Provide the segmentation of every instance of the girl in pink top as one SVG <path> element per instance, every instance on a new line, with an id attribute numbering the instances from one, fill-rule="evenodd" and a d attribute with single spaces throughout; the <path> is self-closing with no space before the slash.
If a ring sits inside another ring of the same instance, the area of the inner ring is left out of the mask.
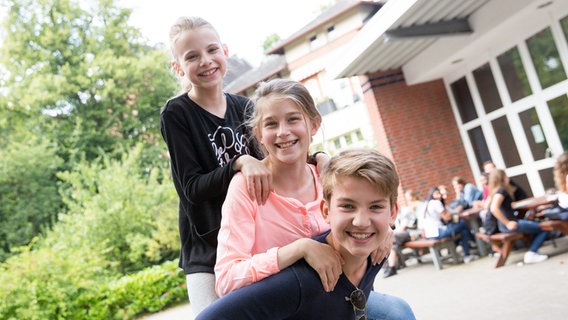
<path id="1" fill-rule="evenodd" d="M 232 178 L 222 210 L 222 219 L 218 238 L 217 261 L 215 266 L 216 284 L 216 292 L 220 296 L 274 274 L 303 258 L 319 273 L 324 289 L 329 292 L 333 289 L 341 273 L 341 257 L 329 246 L 310 238 L 327 230 L 329 226 L 321 214 L 322 190 L 315 167 L 306 163 L 311 138 L 318 131 L 322 119 L 309 93 L 301 83 L 289 80 L 275 79 L 261 86 L 253 98 L 255 108 L 250 124 L 256 137 L 267 155 L 263 162 L 273 173 L 273 189 L 264 205 L 259 205 L 247 192 L 247 183 L 239 172 Z"/>

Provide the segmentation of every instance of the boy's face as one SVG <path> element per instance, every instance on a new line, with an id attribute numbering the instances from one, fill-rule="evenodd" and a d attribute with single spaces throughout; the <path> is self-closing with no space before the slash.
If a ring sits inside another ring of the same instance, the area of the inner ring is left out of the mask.
<path id="1" fill-rule="evenodd" d="M 390 228 L 390 224 L 394 223 L 397 213 L 397 207 L 391 207 L 389 196 L 380 194 L 374 185 L 364 179 L 355 177 L 343 177 L 338 179 L 338 183 L 335 187 L 330 201 L 324 201 L 322 208 L 322 213 L 331 226 L 331 235 L 334 243 L 339 245 L 339 250 L 344 259 L 352 257 L 366 258 L 385 241 Z"/>

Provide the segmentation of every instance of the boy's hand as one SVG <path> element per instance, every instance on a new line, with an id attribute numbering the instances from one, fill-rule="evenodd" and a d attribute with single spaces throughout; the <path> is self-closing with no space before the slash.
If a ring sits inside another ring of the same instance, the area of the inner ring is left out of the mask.
<path id="1" fill-rule="evenodd" d="M 372 252 L 371 257 L 373 265 L 377 265 L 379 263 L 385 258 L 387 257 L 390 252 L 391 251 L 394 237 L 394 231 L 388 227 L 388 231 L 386 236 L 384 240 L 376 250 Z"/>
<path id="2" fill-rule="evenodd" d="M 247 184 L 248 193 L 252 199 L 257 201 L 257 203 L 262 205 L 266 202 L 273 187 L 272 182 L 272 173 L 260 160 L 248 155 L 244 155 L 235 160 L 235 170 L 239 170 L 243 175 Z"/>

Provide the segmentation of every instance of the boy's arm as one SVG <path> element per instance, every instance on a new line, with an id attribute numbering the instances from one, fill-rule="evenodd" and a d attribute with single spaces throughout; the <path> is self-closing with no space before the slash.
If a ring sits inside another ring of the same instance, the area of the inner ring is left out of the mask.
<path id="1" fill-rule="evenodd" d="M 309 299 L 302 293 L 300 283 L 295 273 L 291 269 L 287 269 L 275 275 L 232 292 L 216 301 L 205 309 L 197 316 L 196 320 L 226 320 L 239 319 L 247 320 L 270 319 L 278 320 L 281 319 L 288 319 L 296 313 L 301 304 L 301 299 Z"/>

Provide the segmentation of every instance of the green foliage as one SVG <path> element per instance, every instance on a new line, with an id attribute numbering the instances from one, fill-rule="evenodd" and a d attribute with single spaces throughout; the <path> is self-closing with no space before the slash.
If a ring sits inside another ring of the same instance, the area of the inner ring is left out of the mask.
<path id="1" fill-rule="evenodd" d="M 134 149 L 120 161 L 106 158 L 90 163 L 78 164 L 77 169 L 58 174 L 66 185 L 64 199 L 69 212 L 60 214 L 59 221 L 44 235 L 28 246 L 20 248 L 19 253 L 0 265 L 0 302 L 0 319 L 126 319 L 139 312 L 154 310 L 179 299 L 184 293 L 177 292 L 180 281 L 177 275 L 177 266 L 170 265 L 168 272 L 143 273 L 131 280 L 117 280 L 123 275 L 134 273 L 150 265 L 170 260 L 179 252 L 179 240 L 177 234 L 177 198 L 166 169 L 155 169 L 147 172 L 135 166 L 141 153 L 141 147 Z"/>
<path id="2" fill-rule="evenodd" d="M 185 277 L 174 261 L 170 261 L 158 266 L 151 267 L 135 274 L 123 277 L 119 279 L 101 287 L 90 299 L 84 301 L 85 306 L 88 306 L 88 319 L 132 319 L 141 314 L 160 311 L 165 307 L 174 304 L 187 301 L 187 294 L 185 282 Z"/>
<path id="3" fill-rule="evenodd" d="M 266 51 L 270 49 L 280 42 L 281 41 L 281 37 L 278 34 L 274 33 L 268 36 L 267 36 L 262 45 L 264 51 Z"/>
<path id="4" fill-rule="evenodd" d="M 0 54 L 0 163 L 0 262 L 0 291 L 0 319 L 129 319 L 140 312 L 153 311 L 175 301 L 186 301 L 185 281 L 174 262 L 137 274 L 141 269 L 176 258 L 180 247 L 177 226 L 177 196 L 169 178 L 170 174 L 159 129 L 159 109 L 178 87 L 168 70 L 167 52 L 144 45 L 138 30 L 128 25 L 130 10 L 118 8 L 113 0 L 5 0 L 0 5 L 7 9 L 6 20 L 2 22 Z"/>
<path id="5" fill-rule="evenodd" d="M 61 216 L 60 221 L 54 228 L 53 237 L 46 239 L 50 246 L 63 240 L 61 235 L 71 238 L 62 241 L 84 242 L 96 243 L 101 246 L 107 260 L 114 263 L 111 267 L 121 274 L 140 269 L 152 263 L 160 262 L 170 258 L 179 248 L 177 234 L 176 195 L 168 179 L 169 173 L 166 169 L 157 169 L 145 171 L 137 166 L 142 147 L 133 149 L 119 161 L 107 158 L 89 163 L 83 162 L 71 171 L 60 173 L 59 177 L 67 184 L 64 194 L 64 201 L 70 212 Z M 78 238 L 77 235 L 88 235 L 88 238 Z M 177 236 L 166 237 L 162 234 L 173 234 Z"/>
<path id="6" fill-rule="evenodd" d="M 45 134 L 58 143 L 60 155 L 66 160 L 79 161 L 84 154 L 91 161 L 103 152 L 110 155 L 121 148 L 127 149 L 140 141 L 155 145 L 159 142 L 158 120 L 159 108 L 175 91 L 176 83 L 168 71 L 168 57 L 164 51 L 149 48 L 143 44 L 138 30 L 127 24 L 131 9 L 118 9 L 112 0 L 103 0 L 86 2 L 69 0 L 10 0 L 6 24 L 7 32 L 0 51 L 0 63 L 6 70 L 6 102 L 3 108 L 10 111 L 6 126 L 11 127 L 23 125 L 30 131 Z M 147 158 L 155 164 L 157 156 Z"/>
<path id="7" fill-rule="evenodd" d="M 56 173 L 63 161 L 56 154 L 55 149 L 49 142 L 29 135 L 12 135 L 12 139 L 6 140 L 0 151 L 0 261 L 4 261 L 10 254 L 12 248 L 26 245 L 45 228 L 48 228 L 55 219 L 63 204 L 59 196 Z"/>
<path id="8" fill-rule="evenodd" d="M 66 253 L 75 255 L 71 257 L 54 252 L 50 249 L 43 249 L 32 251 L 25 249 L 20 256 L 12 257 L 7 263 L 0 266 L 0 318 L 8 320 L 17 319 L 91 319 L 134 319 L 141 314 L 158 311 L 168 306 L 187 301 L 187 294 L 184 275 L 173 260 L 121 278 L 112 279 L 101 266 L 105 262 L 98 260 L 98 254 L 86 254 L 78 251 Z"/>
<path id="9" fill-rule="evenodd" d="M 20 254 L 12 257 L 0 266 L 0 318 L 5 319 L 71 319 L 70 315 L 83 307 L 79 303 L 79 297 L 98 285 L 100 279 L 108 276 L 106 270 L 103 266 L 109 263 L 101 260 L 102 255 L 92 250 L 85 251 L 85 248 L 67 247 L 64 251 L 57 247 L 39 248 L 32 251 L 30 246 L 22 248 Z"/>

